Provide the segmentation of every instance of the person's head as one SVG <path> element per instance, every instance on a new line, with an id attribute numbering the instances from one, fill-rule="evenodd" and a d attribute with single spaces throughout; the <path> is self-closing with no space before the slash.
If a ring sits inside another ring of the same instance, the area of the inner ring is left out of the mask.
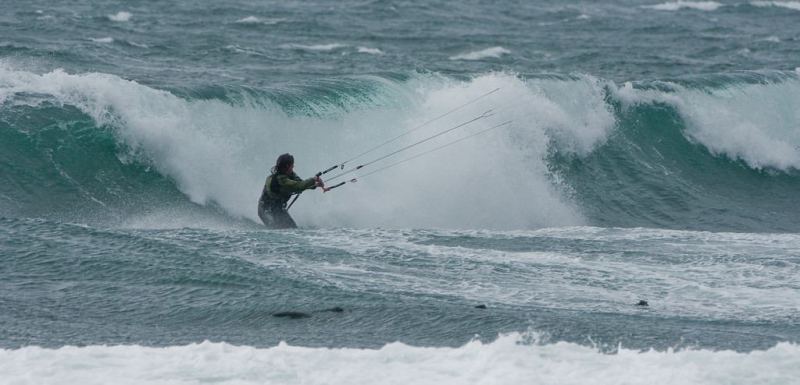
<path id="1" fill-rule="evenodd" d="M 293 156 L 287 153 L 281 155 L 277 158 L 275 166 L 273 168 L 273 172 L 284 174 L 289 174 L 293 171 L 294 160 Z"/>

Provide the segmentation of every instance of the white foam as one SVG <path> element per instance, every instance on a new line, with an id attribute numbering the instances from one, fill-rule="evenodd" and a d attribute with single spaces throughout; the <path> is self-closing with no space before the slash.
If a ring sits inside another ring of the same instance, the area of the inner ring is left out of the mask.
<path id="1" fill-rule="evenodd" d="M 668 2 L 660 4 L 644 6 L 644 8 L 648 8 L 663 11 L 675 11 L 686 8 L 704 11 L 713 11 L 723 6 L 723 4 L 713 1 L 682 1 L 680 0 L 675 2 Z"/>
<path id="2" fill-rule="evenodd" d="M 346 47 L 346 45 L 338 43 L 332 43 L 328 44 L 309 45 L 297 44 L 284 44 L 279 47 L 286 49 L 295 49 L 311 51 L 317 51 L 326 52 L 335 50 Z"/>
<path id="3" fill-rule="evenodd" d="M 107 16 L 109 20 L 117 22 L 126 22 L 130 20 L 132 16 L 133 15 L 129 12 L 125 11 L 121 11 L 116 14 Z"/>
<path id="4" fill-rule="evenodd" d="M 675 106 L 687 124 L 686 136 L 691 140 L 703 144 L 711 153 L 745 161 L 751 168 L 760 169 L 767 167 L 781 170 L 800 169 L 800 131 L 798 127 L 800 120 L 800 80 L 795 78 L 776 83 L 734 85 L 719 89 L 707 90 L 688 89 L 677 85 L 672 85 L 675 91 L 669 92 L 635 89 L 629 83 L 616 91 L 617 96 L 626 103 L 642 103 L 663 102 Z"/>
<path id="5" fill-rule="evenodd" d="M 357 50 L 358 53 L 363 53 L 375 55 L 381 55 L 384 53 L 379 49 L 375 48 L 363 47 L 358 47 Z"/>
<path id="6" fill-rule="evenodd" d="M 343 384 L 353 385 L 368 384 L 550 384 L 567 385 L 620 384 L 641 385 L 793 384 L 800 375 L 800 346 L 783 342 L 767 350 L 742 353 L 731 351 L 692 350 L 639 351 L 622 348 L 615 354 L 600 353 L 594 348 L 563 342 L 546 345 L 523 343 L 524 336 L 513 334 L 502 336 L 492 343 L 470 342 L 460 347 L 416 347 L 398 343 L 388 344 L 379 349 L 329 348 L 310 348 L 280 344 L 269 349 L 209 342 L 160 348 L 136 346 L 95 346 L 49 349 L 34 347 L 0 351 L 0 369 L 5 383 L 14 384 L 130 384 Z"/>
<path id="7" fill-rule="evenodd" d="M 800 2 L 796 1 L 751 1 L 750 4 L 757 7 L 778 7 L 783 8 L 800 11 Z"/>
<path id="8" fill-rule="evenodd" d="M 583 223 L 581 216 L 553 183 L 545 161 L 550 143 L 558 143 L 564 150 L 584 153 L 603 141 L 615 120 L 604 100 L 604 86 L 592 77 L 568 81 L 546 80 L 523 81 L 513 75 L 489 74 L 465 82 L 422 76 L 401 84 L 370 78 L 385 85 L 384 95 L 398 107 L 373 107 L 355 108 L 360 99 L 353 99 L 350 113 L 334 108 L 335 117 L 289 116 L 266 101 L 238 106 L 215 100 L 190 101 L 115 76 L 95 73 L 76 75 L 59 70 L 41 75 L 0 67 L 0 101 L 17 93 L 51 94 L 58 102 L 76 106 L 101 124 L 115 127 L 118 139 L 133 156 L 174 180 L 191 201 L 204 205 L 215 203 L 232 216 L 257 220 L 255 209 L 266 175 L 279 153 L 290 152 L 296 156 L 296 169 L 301 176 L 308 176 L 333 162 L 338 162 L 500 86 L 502 92 L 396 142 L 397 146 L 409 144 L 494 108 L 497 116 L 473 124 L 419 147 L 419 152 L 511 118 L 512 125 L 473 138 L 328 193 L 309 190 L 292 210 L 296 220 L 306 226 L 489 228 L 525 228 Z M 407 157 L 419 153 L 408 150 Z"/>
<path id="9" fill-rule="evenodd" d="M 500 46 L 495 46 L 497 47 L 493 47 L 478 51 L 464 53 L 450 57 L 449 60 L 479 60 L 487 58 L 499 58 L 504 55 L 510 54 L 511 51 Z"/>
<path id="10" fill-rule="evenodd" d="M 89 38 L 89 40 L 93 42 L 106 44 L 115 42 L 113 41 L 115 40 L 111 37 L 104 37 L 100 38 Z"/>
<path id="11" fill-rule="evenodd" d="M 760 40 L 773 43 L 780 43 L 781 41 L 782 40 L 778 37 L 773 35 L 774 36 L 769 36 Z"/>

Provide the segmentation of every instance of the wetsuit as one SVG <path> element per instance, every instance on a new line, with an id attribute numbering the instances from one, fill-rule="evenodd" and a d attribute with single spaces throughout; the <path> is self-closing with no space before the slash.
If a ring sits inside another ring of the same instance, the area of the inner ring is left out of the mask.
<path id="1" fill-rule="evenodd" d="M 258 214 L 264 224 L 268 227 L 277 229 L 286 228 L 296 228 L 297 225 L 288 213 L 286 207 L 288 201 L 293 194 L 302 192 L 307 189 L 315 189 L 315 178 L 303 180 L 294 173 L 288 175 L 276 173 L 269 176 L 266 181 L 258 205 Z"/>

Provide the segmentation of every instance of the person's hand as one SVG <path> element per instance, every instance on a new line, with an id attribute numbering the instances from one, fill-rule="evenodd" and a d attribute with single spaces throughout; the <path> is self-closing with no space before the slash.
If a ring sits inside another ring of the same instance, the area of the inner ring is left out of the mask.
<path id="1" fill-rule="evenodd" d="M 324 183 L 320 177 L 319 176 L 315 176 L 315 186 L 317 187 L 321 187 L 325 192 L 324 187 L 325 189 Z"/>

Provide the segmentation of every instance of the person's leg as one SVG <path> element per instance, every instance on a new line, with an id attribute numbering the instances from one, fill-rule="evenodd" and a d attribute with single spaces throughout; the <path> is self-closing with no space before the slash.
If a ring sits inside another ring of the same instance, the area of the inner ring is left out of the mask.
<path id="1" fill-rule="evenodd" d="M 273 227 L 273 223 L 274 221 L 269 211 L 265 206 L 264 202 L 260 200 L 258 206 L 258 215 L 264 225 L 268 227 Z"/>
<path id="2" fill-rule="evenodd" d="M 274 221 L 272 227 L 280 229 L 293 228 L 297 228 L 295 221 L 291 217 L 286 210 L 280 208 L 272 211 L 272 218 Z"/>

